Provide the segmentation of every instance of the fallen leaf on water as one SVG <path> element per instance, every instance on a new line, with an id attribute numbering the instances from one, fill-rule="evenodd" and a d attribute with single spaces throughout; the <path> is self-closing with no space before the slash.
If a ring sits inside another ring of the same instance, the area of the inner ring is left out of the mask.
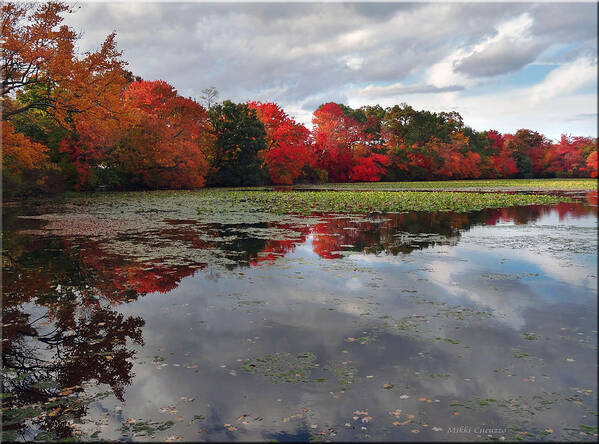
<path id="1" fill-rule="evenodd" d="M 423 397 L 421 397 L 417 399 L 419 400 L 417 401 L 426 401 L 427 398 Z"/>
<path id="2" fill-rule="evenodd" d="M 388 384 L 384 384 L 383 387 L 385 389 L 391 389 L 395 386 L 392 384 L 386 383 Z"/>
<path id="3" fill-rule="evenodd" d="M 410 431 L 414 434 L 417 434 L 421 432 L 417 429 L 414 429 Z"/>
<path id="4" fill-rule="evenodd" d="M 545 430 L 547 433 L 551 433 L 549 434 L 553 433 L 553 430 L 551 429 L 547 429 Z"/>
<path id="5" fill-rule="evenodd" d="M 231 426 L 227 428 L 227 430 L 233 432 L 231 431 L 235 431 L 238 429 L 234 426 Z"/>
<path id="6" fill-rule="evenodd" d="M 454 410 L 453 415 L 459 416 L 460 414 L 460 412 L 455 411 Z"/>
<path id="7" fill-rule="evenodd" d="M 108 355 L 106 355 L 105 358 L 107 360 L 112 360 L 113 358 L 112 356 Z"/>
<path id="8" fill-rule="evenodd" d="M 362 418 L 362 422 L 367 423 L 373 420 L 374 419 L 370 416 L 365 416 L 367 417 Z"/>
<path id="9" fill-rule="evenodd" d="M 575 362 L 575 360 L 571 358 L 566 358 L 566 361 L 569 362 Z"/>
<path id="10" fill-rule="evenodd" d="M 52 412 L 48 413 L 48 416 L 52 417 L 57 415 L 61 410 L 61 408 L 59 407 L 55 409 Z"/>

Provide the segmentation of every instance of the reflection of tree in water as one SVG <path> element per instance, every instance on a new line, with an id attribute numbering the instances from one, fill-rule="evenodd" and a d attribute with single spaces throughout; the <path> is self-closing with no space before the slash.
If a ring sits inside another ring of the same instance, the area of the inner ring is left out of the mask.
<path id="1" fill-rule="evenodd" d="M 517 224 L 525 224 L 536 221 L 554 211 L 558 214 L 560 221 L 567 217 L 578 218 L 598 212 L 596 207 L 574 203 L 561 203 L 553 206 L 532 206 L 482 210 L 465 213 L 443 212 L 415 212 L 372 216 L 367 220 L 348 217 L 327 217 L 326 221 L 309 226 L 301 227 L 278 224 L 269 224 L 274 228 L 289 228 L 298 232 L 298 238 L 291 240 L 266 240 L 240 236 L 229 246 L 243 253 L 239 265 L 258 265 L 264 262 L 273 261 L 294 250 L 296 246 L 304 243 L 308 235 L 313 234 L 312 247 L 314 252 L 324 259 L 334 259 L 342 257 L 341 250 L 359 252 L 370 254 L 386 253 L 396 255 L 400 253 L 407 254 L 413 251 L 437 245 L 456 245 L 459 240 L 461 232 L 478 225 L 494 225 L 500 222 L 513 222 Z M 597 193 L 587 196 L 587 202 L 592 203 Z"/>
<path id="2" fill-rule="evenodd" d="M 34 438 L 29 435 L 33 429 L 41 429 L 45 439 L 70 438 L 76 431 L 72 426 L 72 421 L 78 421 L 87 413 L 87 405 L 94 397 L 85 390 L 85 384 L 106 384 L 118 399 L 122 400 L 125 387 L 131 382 L 134 353 L 128 346 L 133 343 L 143 345 L 142 330 L 144 323 L 143 318 L 123 315 L 111 308 L 113 304 L 137 297 L 135 292 L 123 289 L 111 282 L 104 270 L 89 266 L 78 251 L 56 238 L 37 239 L 11 232 L 5 236 L 3 255 L 3 340 L 2 344 L 3 382 L 3 422 L 3 437 L 17 437 L 11 433 L 18 432 L 22 438 Z M 33 424 L 31 429 L 26 426 L 27 417 Z"/>
<path id="3" fill-rule="evenodd" d="M 375 254 L 383 252 L 395 255 L 402 253 L 407 254 L 414 250 L 424 248 L 438 244 L 454 244 L 459 237 L 459 230 L 469 226 L 470 219 L 468 214 L 460 213 L 401 213 L 373 217 L 367 221 L 355 221 L 351 219 L 332 219 L 322 224 L 318 224 L 314 227 L 313 250 L 323 258 L 335 258 L 340 256 L 337 252 L 343 250 L 355 251 L 370 254 Z"/>

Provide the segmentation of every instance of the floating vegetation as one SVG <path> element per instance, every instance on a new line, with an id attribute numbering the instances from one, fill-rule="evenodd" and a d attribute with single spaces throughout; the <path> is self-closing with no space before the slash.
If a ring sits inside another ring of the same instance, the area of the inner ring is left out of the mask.
<path id="1" fill-rule="evenodd" d="M 529 340 L 536 340 L 538 339 L 535 333 L 529 332 L 527 332 L 523 334 L 524 339 Z"/>
<path id="2" fill-rule="evenodd" d="M 152 421 L 138 421 L 132 418 L 128 418 L 123 424 L 120 431 L 127 433 L 131 433 L 138 437 L 143 436 L 154 436 L 157 431 L 162 431 L 167 430 L 172 427 L 175 423 L 170 420 L 164 422 Z"/>
<path id="3" fill-rule="evenodd" d="M 301 186 L 296 186 L 297 189 L 481 189 L 494 190 L 498 189 L 523 190 L 597 190 L 597 179 L 493 179 L 491 180 L 462 180 L 395 182 L 340 183 L 332 184 L 316 184 Z"/>
<path id="4" fill-rule="evenodd" d="M 202 193 L 202 203 L 198 208 L 198 213 L 202 215 L 220 212 L 226 207 L 239 211 L 251 209 L 256 212 L 269 212 L 277 214 L 310 214 L 314 212 L 357 213 L 417 211 L 447 211 L 464 212 L 492 208 L 499 208 L 537 204 L 551 204 L 561 202 L 573 202 L 571 198 L 557 196 L 537 195 L 443 192 L 434 192 L 342 191 L 271 192 L 267 191 L 234 191 L 230 192 L 222 192 Z"/>
<path id="5" fill-rule="evenodd" d="M 311 369 L 317 357 L 314 354 L 309 352 L 296 355 L 288 353 L 278 353 L 270 354 L 260 357 L 246 360 L 241 367 L 245 372 L 262 374 L 271 378 L 275 382 L 310 382 Z"/>
<path id="6" fill-rule="evenodd" d="M 333 363 L 332 365 L 328 366 L 335 376 L 339 384 L 344 386 L 353 384 L 355 377 L 357 373 L 357 369 L 349 364 L 348 362 L 342 362 L 340 363 Z"/>

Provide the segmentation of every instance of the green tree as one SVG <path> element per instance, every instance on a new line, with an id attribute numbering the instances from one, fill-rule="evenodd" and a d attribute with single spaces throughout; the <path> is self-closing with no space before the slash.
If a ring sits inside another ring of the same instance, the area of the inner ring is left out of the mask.
<path id="1" fill-rule="evenodd" d="M 258 119 L 255 110 L 249 108 L 247 104 L 236 104 L 226 99 L 222 104 L 215 105 L 209 110 L 210 118 L 216 138 L 215 148 L 209 157 L 212 169 L 208 179 L 208 185 L 225 186 L 242 186 L 257 185 L 267 182 L 266 171 L 261 168 L 261 160 L 258 156 L 259 151 L 266 149 L 266 134 L 263 123 Z"/>

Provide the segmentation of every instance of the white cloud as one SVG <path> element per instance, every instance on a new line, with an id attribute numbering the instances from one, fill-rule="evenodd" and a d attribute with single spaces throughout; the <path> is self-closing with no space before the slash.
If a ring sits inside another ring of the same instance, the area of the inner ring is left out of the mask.
<path id="1" fill-rule="evenodd" d="M 444 59 L 434 65 L 428 70 L 427 79 L 430 83 L 438 87 L 443 87 L 459 84 L 472 86 L 478 82 L 477 78 L 504 74 L 519 69 L 533 60 L 541 51 L 541 43 L 533 39 L 530 32 L 533 20 L 529 13 L 524 13 L 497 26 L 495 35 L 484 38 L 478 43 L 458 48 Z"/>
<path id="2" fill-rule="evenodd" d="M 531 88 L 531 99 L 533 103 L 539 103 L 560 96 L 568 95 L 587 85 L 597 82 L 597 59 L 584 57 L 562 65 L 549 72 L 543 81 Z"/>

